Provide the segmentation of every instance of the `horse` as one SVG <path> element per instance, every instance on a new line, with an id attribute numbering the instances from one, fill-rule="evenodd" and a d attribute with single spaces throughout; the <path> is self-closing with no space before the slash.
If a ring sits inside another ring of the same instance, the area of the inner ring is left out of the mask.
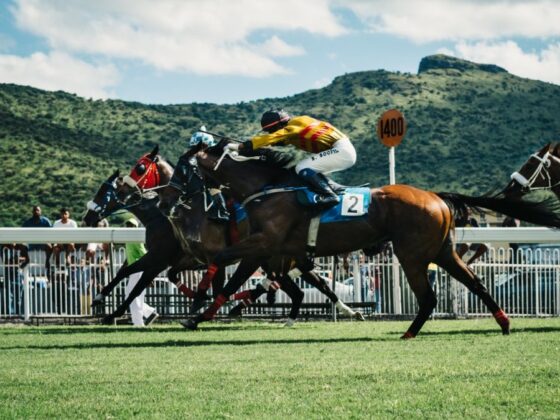
<path id="1" fill-rule="evenodd" d="M 102 184 L 94 199 L 88 205 L 89 210 L 83 220 L 89 225 L 95 225 L 98 220 L 118 210 L 126 208 L 138 217 L 146 227 L 146 235 L 148 254 L 133 265 L 121 268 L 113 280 L 95 297 L 93 305 L 99 305 L 120 281 L 134 272 L 145 271 L 145 275 L 139 281 L 137 286 L 115 312 L 103 319 L 103 323 L 110 323 L 114 318 L 123 314 L 131 301 L 145 288 L 158 273 L 171 266 L 168 272 L 169 280 L 176 284 L 179 290 L 188 297 L 193 298 L 200 296 L 181 283 L 177 277 L 179 272 L 188 269 L 199 269 L 205 267 L 205 262 L 226 245 L 224 224 L 209 219 L 205 213 L 206 199 L 202 183 L 191 182 L 191 195 L 188 199 L 188 205 L 181 206 L 175 227 L 155 206 L 157 198 L 149 199 L 144 197 L 146 191 L 157 189 L 158 186 L 144 190 L 138 186 L 151 187 L 141 176 L 138 182 L 125 178 L 119 178 L 117 172 Z M 292 280 L 282 278 L 281 274 L 291 269 L 291 260 L 281 258 L 273 261 L 260 261 L 273 281 L 268 281 L 269 289 L 282 288 L 292 300 L 292 306 L 287 323 L 288 327 L 295 322 L 303 299 L 303 293 Z M 154 178 L 166 185 L 173 171 L 172 167 L 159 156 L 157 146 L 151 153 L 144 156 L 138 161 L 133 170 L 140 168 L 140 174 L 152 174 Z M 337 298 L 323 279 L 314 277 L 310 281 L 331 299 L 344 314 L 363 321 L 363 316 L 358 312 L 353 311 Z M 242 300 L 241 304 L 232 310 L 233 314 L 252 303 L 261 295 L 266 292 L 266 288 L 259 286 L 257 288 L 237 293 L 232 296 L 232 300 Z M 213 280 L 213 292 L 218 293 L 223 285 L 223 281 L 219 285 Z M 241 225 L 240 233 L 246 236 L 245 229 Z M 149 275 L 145 270 L 150 266 Z"/>
<path id="2" fill-rule="evenodd" d="M 140 185 L 144 188 L 158 191 L 160 197 L 159 208 L 165 210 L 178 209 L 176 218 L 189 225 L 193 235 L 204 220 L 222 233 L 218 236 L 225 239 L 228 235 L 228 228 L 223 222 L 213 221 L 204 214 L 208 206 L 207 188 L 196 167 L 186 158 L 180 158 L 176 169 L 171 172 L 169 166 L 161 166 L 162 159 L 158 159 L 156 147 L 151 153 L 146 155 L 138 161 L 131 172 L 133 179 L 126 180 L 127 184 L 140 189 Z M 229 315 L 237 315 L 264 293 L 280 288 L 288 294 L 292 301 L 292 308 L 288 318 L 287 325 L 292 325 L 298 314 L 303 298 L 303 292 L 292 279 L 301 274 L 302 279 L 316 288 L 327 297 L 345 315 L 363 321 L 365 317 L 358 311 L 354 311 L 340 300 L 327 284 L 326 280 L 313 271 L 293 269 L 299 265 L 297 259 L 286 259 L 281 256 L 266 260 L 261 259 L 260 262 L 268 276 L 265 286 L 236 294 L 232 297 L 236 300 L 242 299 L 241 303 L 231 311 Z M 198 309 L 197 302 L 201 302 L 206 295 L 205 291 L 211 283 L 203 280 L 198 286 L 198 290 L 191 312 Z M 236 228 L 236 235 L 242 238 L 248 235 L 248 223 L 245 218 Z M 166 200 L 170 196 L 174 197 L 173 206 L 165 206 Z M 210 239 L 201 232 L 201 242 L 204 243 Z M 222 290 L 213 286 L 214 293 L 218 293 Z M 176 206 L 176 201 L 180 196 L 183 200 Z M 159 165 L 157 170 L 151 169 L 154 165 Z"/>
<path id="3" fill-rule="evenodd" d="M 556 144 L 548 143 L 538 151 L 532 154 L 519 170 L 512 173 L 510 182 L 502 192 L 502 194 L 512 197 L 518 197 L 540 190 L 551 190 L 560 200 L 560 144 Z"/>
<path id="4" fill-rule="evenodd" d="M 480 207 L 497 211 L 524 220 L 550 226 L 560 226 L 560 218 L 548 207 L 550 203 L 534 203 L 482 196 L 474 197 L 453 193 L 436 193 L 405 185 L 390 185 L 368 190 L 370 204 L 365 214 L 350 221 L 321 225 L 316 240 L 315 256 L 323 256 L 339 254 L 359 249 L 366 250 L 386 241 L 390 241 L 419 304 L 419 311 L 402 339 L 415 338 L 437 304 L 436 297 L 428 281 L 428 266 L 432 261 L 449 273 L 483 301 L 505 334 L 510 333 L 510 320 L 490 295 L 480 279 L 455 253 L 452 241 L 453 222 L 455 213 L 464 213 L 468 207 Z M 310 222 L 316 215 L 316 209 L 302 207 L 296 196 L 302 184 L 294 172 L 276 167 L 272 156 L 267 163 L 260 160 L 272 155 L 268 152 L 256 161 L 237 162 L 236 153 L 223 148 L 227 142 L 223 140 L 216 146 L 197 150 L 196 157 L 199 168 L 206 178 L 225 187 L 234 198 L 246 206 L 252 226 L 252 232 L 250 236 L 219 253 L 212 263 L 213 270 L 234 259 L 275 255 L 300 256 L 306 252 Z M 239 286 L 234 281 L 243 281 L 243 273 L 236 273 L 223 289 L 223 294 L 202 314 L 188 321 L 189 329 L 196 329 L 199 323 L 212 319 L 224 299 Z M 269 188 L 275 185 L 284 185 L 288 188 Z M 205 276 L 212 277 L 210 269 Z"/>

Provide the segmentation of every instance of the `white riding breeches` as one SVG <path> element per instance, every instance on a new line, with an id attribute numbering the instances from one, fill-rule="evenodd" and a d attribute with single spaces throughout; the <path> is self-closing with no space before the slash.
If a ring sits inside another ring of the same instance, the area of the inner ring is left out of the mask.
<path id="1" fill-rule="evenodd" d="M 131 317 L 133 325 L 138 326 L 144 326 L 144 322 L 143 318 L 149 317 L 155 310 L 155 309 L 144 302 L 145 289 L 141 294 L 132 301 L 129 308 L 131 313 Z M 130 293 L 140 279 L 142 272 L 138 273 L 130 274 L 126 288 L 125 292 L 127 298 Z"/>
<path id="2" fill-rule="evenodd" d="M 313 154 L 301 161 L 296 165 L 295 169 L 298 174 L 304 169 L 310 168 L 316 172 L 326 174 L 346 169 L 354 165 L 356 161 L 356 152 L 354 146 L 348 138 L 344 138 L 334 143 L 332 148 L 318 153 Z"/>

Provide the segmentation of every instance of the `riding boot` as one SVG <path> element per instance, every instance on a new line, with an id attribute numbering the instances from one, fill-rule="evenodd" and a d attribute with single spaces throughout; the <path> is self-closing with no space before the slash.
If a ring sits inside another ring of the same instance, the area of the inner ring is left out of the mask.
<path id="1" fill-rule="evenodd" d="M 318 205 L 322 205 L 328 207 L 335 205 L 340 201 L 337 195 L 330 186 L 326 177 L 322 174 L 316 172 L 309 168 L 305 168 L 297 174 L 311 187 L 311 189 L 317 193 L 315 200 Z"/>
<path id="2" fill-rule="evenodd" d="M 210 195 L 212 202 L 212 204 L 208 212 L 209 218 L 215 220 L 224 222 L 228 222 L 230 215 L 227 210 L 225 201 L 221 192 L 213 194 L 210 191 Z"/>

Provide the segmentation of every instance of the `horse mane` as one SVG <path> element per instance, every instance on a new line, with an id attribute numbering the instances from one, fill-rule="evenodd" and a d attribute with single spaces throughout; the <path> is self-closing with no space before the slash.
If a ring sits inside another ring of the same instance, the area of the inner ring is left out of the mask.
<path id="1" fill-rule="evenodd" d="M 175 165 L 161 155 L 158 154 L 159 161 L 168 165 L 174 170 L 175 169 Z"/>

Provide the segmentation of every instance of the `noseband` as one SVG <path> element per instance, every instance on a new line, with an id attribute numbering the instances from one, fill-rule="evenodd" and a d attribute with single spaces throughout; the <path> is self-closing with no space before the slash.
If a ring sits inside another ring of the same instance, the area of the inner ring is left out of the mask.
<path id="1" fill-rule="evenodd" d="M 531 175 L 527 178 L 517 171 L 512 173 L 510 179 L 521 185 L 524 191 L 545 190 L 551 189 L 560 184 L 560 180 L 554 183 L 551 174 L 549 172 L 553 162 L 560 163 L 560 159 L 548 152 L 546 152 L 542 157 L 537 154 L 532 154 L 529 159 L 533 158 L 539 161 L 539 163 L 534 170 Z M 545 186 L 537 187 L 533 186 L 537 180 L 539 176 L 545 180 L 546 184 Z"/>

